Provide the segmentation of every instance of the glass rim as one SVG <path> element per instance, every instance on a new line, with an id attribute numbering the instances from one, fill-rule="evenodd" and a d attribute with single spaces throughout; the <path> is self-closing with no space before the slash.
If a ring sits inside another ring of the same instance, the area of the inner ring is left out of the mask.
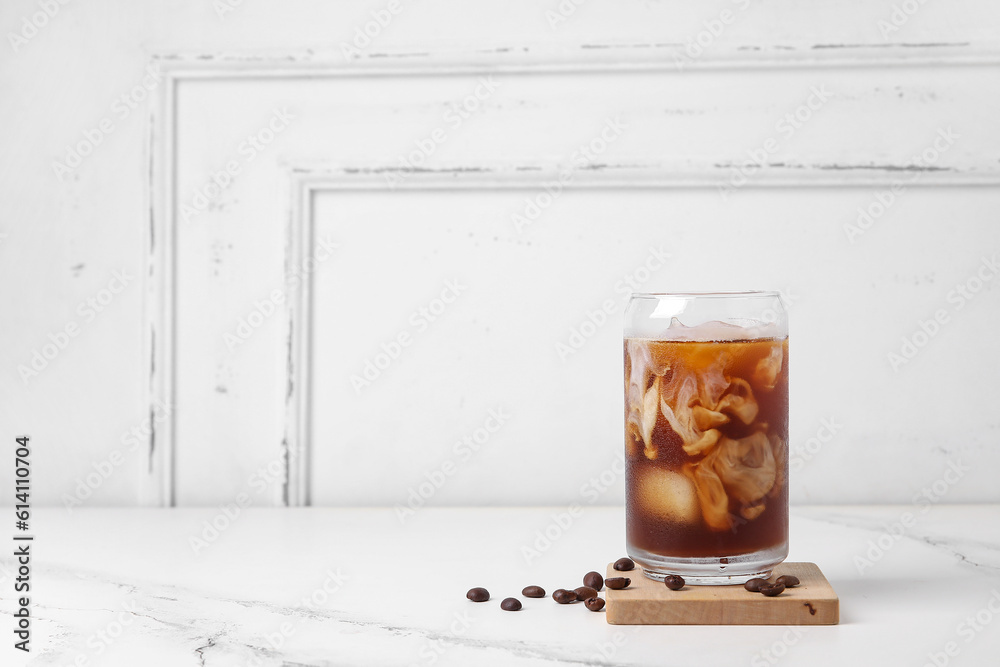
<path id="1" fill-rule="evenodd" d="M 687 297 L 710 298 L 740 297 L 755 298 L 767 297 L 770 298 L 781 298 L 780 291 L 770 290 L 746 290 L 744 291 L 699 291 L 677 292 L 633 292 L 630 298 L 647 298 L 652 299 L 666 297 Z"/>

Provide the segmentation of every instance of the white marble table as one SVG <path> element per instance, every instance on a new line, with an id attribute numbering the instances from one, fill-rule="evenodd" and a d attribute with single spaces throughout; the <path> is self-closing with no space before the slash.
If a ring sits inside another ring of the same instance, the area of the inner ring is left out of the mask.
<path id="1" fill-rule="evenodd" d="M 555 604 L 551 599 L 527 600 L 521 613 L 501 612 L 498 601 L 532 583 L 551 589 L 577 585 L 582 574 L 623 555 L 622 509 L 589 507 L 529 563 L 522 552 L 563 508 L 469 509 L 422 509 L 402 524 L 391 509 L 244 509 L 217 538 L 196 553 L 189 542 L 219 510 L 38 510 L 34 516 L 32 653 L 28 657 L 12 649 L 12 547 L 1 549 L 4 581 L 0 590 L 4 644 L 0 664 L 75 665 L 560 665 L 564 664 L 699 665 L 1000 665 L 1000 506 L 930 507 L 801 507 L 793 509 L 791 559 L 818 562 L 841 597 L 841 625 L 825 627 L 627 627 L 606 625 L 604 614 Z M 472 586 L 486 586 L 495 598 L 485 605 L 466 601 L 464 592 Z M 897 538 L 886 532 L 909 511 L 914 519 Z"/>

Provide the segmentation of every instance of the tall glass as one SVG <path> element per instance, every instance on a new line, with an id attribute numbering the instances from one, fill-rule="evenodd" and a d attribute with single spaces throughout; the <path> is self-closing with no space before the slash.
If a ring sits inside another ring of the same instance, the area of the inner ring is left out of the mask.
<path id="1" fill-rule="evenodd" d="M 788 554 L 788 341 L 786 312 L 778 292 L 633 294 L 626 311 L 624 347 L 627 553 L 653 580 L 677 573 L 693 584 L 738 584 L 754 577 L 766 577 Z"/>

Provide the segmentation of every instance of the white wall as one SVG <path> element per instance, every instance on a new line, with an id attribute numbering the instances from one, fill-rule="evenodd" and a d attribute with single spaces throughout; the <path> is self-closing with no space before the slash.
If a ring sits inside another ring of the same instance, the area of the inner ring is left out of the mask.
<path id="1" fill-rule="evenodd" d="M 340 49 L 386 3 L 247 2 L 220 17 L 210 4 L 104 2 L 63 5 L 36 35 L 0 55 L 0 151 L 6 158 L 0 183 L 0 276 L 9 324 L 4 328 L 2 413 L 7 437 L 26 432 L 35 438 L 36 500 L 62 504 L 98 466 L 115 470 L 82 504 L 221 503 L 246 490 L 258 503 L 395 504 L 450 460 L 457 468 L 431 504 L 620 502 L 621 479 L 596 498 L 580 489 L 609 466 L 620 445 L 620 304 L 615 283 L 645 263 L 652 245 L 672 255 L 644 284 L 651 289 L 776 287 L 791 296 L 793 410 L 793 502 L 907 502 L 957 461 L 971 468 L 943 501 L 995 501 L 998 420 L 988 370 L 996 367 L 997 290 L 990 280 L 973 300 L 948 297 L 999 249 L 1000 155 L 997 10 L 984 1 L 924 5 L 912 18 L 893 13 L 893 2 L 829 2 L 808 10 L 800 3 L 587 3 L 551 26 L 558 3 L 425 1 L 409 5 L 352 61 Z M 570 155 L 616 117 L 627 127 L 529 227 L 511 222 Z M 562 360 L 555 347 L 607 297 L 617 310 L 580 352 Z M 400 331 L 413 334 L 413 343 L 360 395 L 349 381 Z M 950 319 L 911 362 L 894 369 L 887 356 L 940 308 Z M 233 350 L 225 338 L 276 288 L 291 299 Z M 469 460 L 453 451 L 454 440 L 473 432 L 500 405 L 511 419 Z M 408 319 L 455 277 L 469 288 L 425 331 Z M 80 331 L 37 376 L 22 380 L 17 369 L 70 322 Z M 206 210 L 184 219 L 184 206 L 231 160 L 241 171 Z M 456 126 L 446 113 L 491 74 L 498 85 L 474 115 Z M 893 184 L 904 188 L 874 225 L 851 242 L 845 230 Z M 100 143 L 71 173 L 58 176 L 52 167 L 106 118 Z M 287 284 L 284 277 L 326 237 L 339 246 L 304 282 Z M 295 118 L 258 154 L 240 148 L 283 107 Z M 392 170 L 439 126 L 447 133 L 418 173 Z M 91 321 L 83 301 L 100 297 L 117 270 L 133 277 Z M 5 35 L 39 10 L 35 2 L 9 2 L 0 11 Z M 153 95 L 131 109 L 119 100 L 141 83 L 151 62 L 160 68 Z M 729 188 L 749 152 L 774 151 L 745 187 Z M 955 137 L 931 164 L 912 160 L 950 126 Z M 832 440 L 811 451 L 824 417 L 842 425 Z M 152 440 L 142 429 L 163 399 L 170 408 Z M 791 133 L 780 119 L 797 111 L 810 117 Z M 122 436 L 135 427 L 142 436 L 130 450 Z M 404 178 L 393 191 L 386 188 L 386 173 Z M 708 45 L 699 56 L 690 43 L 700 35 Z"/>

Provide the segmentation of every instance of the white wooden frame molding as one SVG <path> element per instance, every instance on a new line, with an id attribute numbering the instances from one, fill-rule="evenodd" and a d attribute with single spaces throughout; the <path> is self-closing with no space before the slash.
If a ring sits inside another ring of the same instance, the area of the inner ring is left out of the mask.
<path id="1" fill-rule="evenodd" d="M 148 443 L 148 461 L 142 485 L 142 503 L 149 505 L 174 505 L 175 411 L 159 423 L 151 417 L 162 406 L 175 406 L 175 353 L 174 349 L 176 204 L 175 169 L 177 88 L 186 80 L 364 77 L 411 75 L 424 76 L 459 73 L 530 73 L 534 72 L 677 71 L 683 44 L 582 44 L 575 48 L 558 50 L 520 47 L 444 52 L 371 52 L 349 64 L 338 55 L 320 56 L 313 53 L 268 56 L 237 54 L 158 55 L 153 58 L 163 75 L 149 121 L 149 188 L 146 321 L 151 432 Z M 561 166 L 555 161 L 544 163 L 492 165 L 454 165 L 414 170 L 385 165 L 288 164 L 289 207 L 287 221 L 286 271 L 301 264 L 311 248 L 313 194 L 325 190 L 389 190 L 384 176 L 395 171 L 406 172 L 397 189 L 460 189 L 535 188 L 554 178 Z M 807 47 L 749 45 L 726 51 L 716 51 L 682 65 L 686 69 L 885 66 L 937 65 L 990 66 L 1000 65 L 1000 50 L 995 45 L 947 44 L 818 44 Z M 280 445 L 288 464 L 283 500 L 289 506 L 308 505 L 310 312 L 311 282 L 308 276 L 290 290 L 288 302 L 288 388 L 286 395 L 284 440 Z M 747 187 L 822 186 L 830 187 L 891 185 L 908 172 L 920 172 L 920 186 L 1000 185 L 1000 169 L 960 169 L 909 164 L 804 164 L 772 163 L 761 169 Z M 578 170 L 566 188 L 682 188 L 715 187 L 723 184 L 734 164 L 688 165 L 602 163 Z"/>

